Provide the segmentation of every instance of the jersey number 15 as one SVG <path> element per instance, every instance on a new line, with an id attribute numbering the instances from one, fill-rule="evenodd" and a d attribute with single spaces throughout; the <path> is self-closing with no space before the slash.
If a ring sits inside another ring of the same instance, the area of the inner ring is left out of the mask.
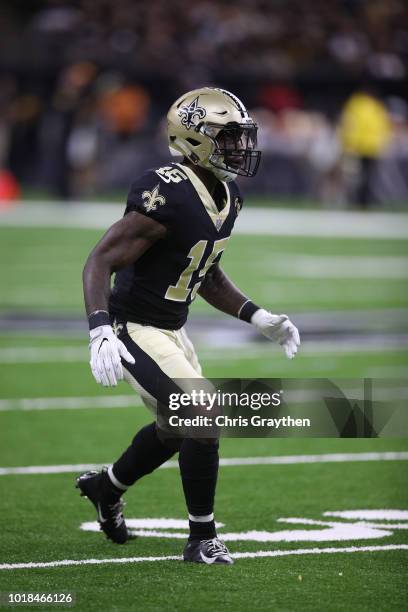
<path id="1" fill-rule="evenodd" d="M 191 302 L 195 299 L 198 290 L 208 270 L 220 254 L 224 251 L 229 237 L 228 237 L 213 242 L 213 249 L 205 261 L 203 258 L 208 242 L 207 240 L 199 240 L 190 250 L 188 257 L 191 260 L 188 266 L 184 269 L 175 285 L 170 285 L 166 291 L 165 298 L 169 300 L 184 302 L 191 296 Z M 189 287 L 194 272 L 199 272 L 199 280 L 191 287 Z"/>

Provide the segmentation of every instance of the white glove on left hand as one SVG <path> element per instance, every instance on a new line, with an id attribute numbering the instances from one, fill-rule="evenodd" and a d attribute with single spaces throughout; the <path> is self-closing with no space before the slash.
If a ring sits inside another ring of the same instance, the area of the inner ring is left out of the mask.
<path id="1" fill-rule="evenodd" d="M 132 364 L 136 363 L 133 357 L 128 351 L 122 341 L 117 338 L 110 325 L 101 325 L 90 331 L 90 342 L 89 346 L 91 353 L 90 365 L 96 382 L 105 386 L 116 386 L 118 380 L 123 380 L 123 371 L 121 361 L 121 357 L 126 361 Z"/>
<path id="2" fill-rule="evenodd" d="M 273 314 L 261 308 L 254 313 L 251 318 L 251 323 L 264 335 L 271 340 L 279 343 L 283 348 L 287 357 L 291 359 L 295 356 L 300 345 L 300 338 L 298 330 L 294 324 L 289 319 L 287 315 L 283 314 L 279 315 Z"/>

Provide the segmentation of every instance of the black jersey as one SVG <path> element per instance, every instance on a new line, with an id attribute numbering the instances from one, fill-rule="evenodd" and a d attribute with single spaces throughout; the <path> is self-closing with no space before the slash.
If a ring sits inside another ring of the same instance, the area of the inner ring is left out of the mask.
<path id="1" fill-rule="evenodd" d="M 110 311 L 118 320 L 135 322 L 165 329 L 178 329 L 183 326 L 187 318 L 189 305 L 193 301 L 202 282 L 211 266 L 219 260 L 226 247 L 237 216 L 242 205 L 242 198 L 235 182 L 223 183 L 225 193 L 223 209 L 219 210 L 204 184 L 189 167 L 176 163 L 172 163 L 167 166 L 147 171 L 131 187 L 125 212 L 136 211 L 153 219 L 165 226 L 167 230 L 165 238 L 159 240 L 134 263 L 116 273 L 110 300 Z"/>

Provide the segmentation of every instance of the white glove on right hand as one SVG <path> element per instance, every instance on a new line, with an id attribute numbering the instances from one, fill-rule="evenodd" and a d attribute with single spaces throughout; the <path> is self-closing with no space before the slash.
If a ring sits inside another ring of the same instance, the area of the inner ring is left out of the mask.
<path id="1" fill-rule="evenodd" d="M 129 363 L 134 364 L 135 360 L 126 348 L 122 341 L 117 338 L 110 325 L 101 325 L 90 331 L 90 342 L 89 346 L 91 353 L 90 365 L 96 382 L 105 386 L 116 386 L 118 381 L 123 379 L 123 370 L 121 362 L 121 357 Z"/>
<path id="2" fill-rule="evenodd" d="M 300 345 L 300 338 L 298 330 L 294 324 L 289 319 L 287 315 L 283 314 L 279 315 L 273 314 L 261 308 L 254 313 L 251 318 L 251 323 L 264 335 L 272 341 L 278 342 L 283 348 L 287 357 L 291 359 L 295 356 Z"/>

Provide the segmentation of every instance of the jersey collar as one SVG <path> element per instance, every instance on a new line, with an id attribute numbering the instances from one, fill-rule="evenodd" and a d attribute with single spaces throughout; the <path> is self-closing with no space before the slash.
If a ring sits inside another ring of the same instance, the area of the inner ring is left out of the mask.
<path id="1" fill-rule="evenodd" d="M 230 191 L 226 182 L 222 182 L 226 193 L 227 199 L 226 204 L 221 211 L 219 211 L 212 197 L 204 184 L 190 167 L 177 163 L 177 164 L 188 177 L 196 191 L 204 207 L 215 227 L 218 232 L 227 218 L 230 210 L 230 203 L 231 199 L 230 195 Z"/>

